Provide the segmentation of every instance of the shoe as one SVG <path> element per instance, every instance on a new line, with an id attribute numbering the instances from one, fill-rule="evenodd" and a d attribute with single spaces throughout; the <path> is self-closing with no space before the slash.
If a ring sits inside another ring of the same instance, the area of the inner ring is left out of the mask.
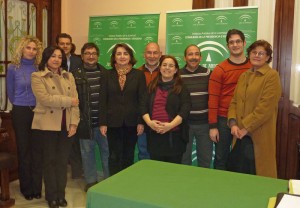
<path id="1" fill-rule="evenodd" d="M 59 208 L 59 205 L 57 200 L 52 200 L 54 201 L 48 201 L 49 208 Z"/>
<path id="2" fill-rule="evenodd" d="M 89 183 L 85 186 L 85 192 L 87 192 L 89 188 L 97 184 L 99 182 L 95 181 L 97 182 Z"/>
<path id="3" fill-rule="evenodd" d="M 24 198 L 27 200 L 32 200 L 33 198 L 33 196 L 31 195 L 24 195 Z"/>
<path id="4" fill-rule="evenodd" d="M 64 199 L 58 199 L 58 205 L 62 207 L 66 207 L 67 205 L 67 201 Z"/>
<path id="5" fill-rule="evenodd" d="M 42 197 L 41 193 L 37 193 L 39 194 L 33 194 L 32 197 L 36 199 L 40 199 Z"/>

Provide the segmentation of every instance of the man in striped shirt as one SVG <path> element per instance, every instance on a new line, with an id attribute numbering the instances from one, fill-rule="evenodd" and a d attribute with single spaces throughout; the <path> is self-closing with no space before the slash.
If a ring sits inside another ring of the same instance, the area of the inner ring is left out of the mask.
<path id="1" fill-rule="evenodd" d="M 228 157 L 230 150 L 230 146 L 232 142 L 232 137 L 230 128 L 227 125 L 227 115 L 229 106 L 234 93 L 235 88 L 240 75 L 251 67 L 249 60 L 245 57 L 244 50 L 246 43 L 244 33 L 236 29 L 232 29 L 227 32 L 226 40 L 227 44 L 227 48 L 229 49 L 230 57 L 219 64 L 215 67 L 211 75 L 209 82 L 209 118 L 210 136 L 211 140 L 215 143 L 215 154 L 214 167 L 217 169 L 225 170 Z"/>
<path id="2" fill-rule="evenodd" d="M 186 151 L 183 156 L 182 161 L 183 164 L 192 165 L 192 149 L 194 138 L 196 142 L 196 149 L 198 166 L 203 167 L 209 168 L 211 163 L 212 157 L 213 143 L 209 137 L 208 112 L 208 86 L 209 78 L 211 73 L 210 70 L 199 65 L 202 58 L 200 50 L 197 45 L 190 45 L 185 49 L 184 56 L 186 64 L 181 71 L 181 77 L 184 83 L 188 89 L 191 95 L 192 107 L 190 112 L 189 121 L 189 141 L 187 144 Z"/>

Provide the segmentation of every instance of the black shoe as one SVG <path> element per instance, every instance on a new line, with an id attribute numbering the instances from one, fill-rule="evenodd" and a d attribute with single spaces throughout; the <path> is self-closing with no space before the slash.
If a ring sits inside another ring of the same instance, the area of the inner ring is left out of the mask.
<path id="1" fill-rule="evenodd" d="M 24 198 L 27 200 L 32 200 L 33 198 L 33 196 L 31 195 L 24 195 Z"/>
<path id="2" fill-rule="evenodd" d="M 52 200 L 54 201 L 48 201 L 49 208 L 59 208 L 59 205 L 57 200 Z"/>
<path id="3" fill-rule="evenodd" d="M 62 207 L 66 207 L 67 205 L 67 201 L 64 199 L 58 199 L 58 205 Z"/>
<path id="4" fill-rule="evenodd" d="M 37 193 L 39 194 L 35 194 L 31 195 L 34 197 L 32 198 L 39 199 L 41 198 L 41 193 Z"/>

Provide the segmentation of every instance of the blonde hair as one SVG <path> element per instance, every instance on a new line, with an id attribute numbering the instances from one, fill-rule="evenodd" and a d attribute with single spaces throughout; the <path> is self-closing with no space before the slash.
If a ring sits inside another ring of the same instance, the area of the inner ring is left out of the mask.
<path id="1" fill-rule="evenodd" d="M 37 48 L 37 52 L 34 65 L 38 66 L 41 61 L 42 57 L 43 48 L 42 43 L 38 38 L 29 35 L 24 37 L 23 37 L 20 39 L 13 55 L 11 63 L 16 65 L 18 67 L 20 66 L 22 55 L 23 57 L 23 49 L 31 42 L 35 43 Z"/>

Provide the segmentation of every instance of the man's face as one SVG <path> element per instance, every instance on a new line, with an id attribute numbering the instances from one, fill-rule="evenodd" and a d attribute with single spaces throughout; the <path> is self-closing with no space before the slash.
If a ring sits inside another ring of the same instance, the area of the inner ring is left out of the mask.
<path id="1" fill-rule="evenodd" d="M 161 57 L 161 53 L 158 45 L 154 43 L 149 43 L 151 44 L 148 44 L 145 50 L 144 55 L 145 61 L 148 66 L 152 67 L 156 67 L 158 65 L 160 57 Z"/>
<path id="2" fill-rule="evenodd" d="M 229 51 L 231 56 L 236 56 L 234 57 L 240 56 L 244 54 L 244 48 L 246 44 L 246 40 L 244 43 L 243 41 L 239 35 L 238 34 L 235 34 L 231 35 L 228 41 L 227 48 L 228 46 Z"/>
<path id="3" fill-rule="evenodd" d="M 94 48 L 87 48 L 81 56 L 83 61 L 83 63 L 90 65 L 96 65 L 98 61 L 99 54 L 98 54 L 96 49 Z"/>
<path id="4" fill-rule="evenodd" d="M 200 54 L 200 49 L 198 47 L 194 46 L 190 46 L 187 50 L 186 53 L 185 58 L 184 56 L 186 63 L 186 68 L 191 71 L 195 71 L 198 67 L 202 58 Z"/>
<path id="5" fill-rule="evenodd" d="M 70 55 L 71 47 L 72 47 L 71 40 L 68 38 L 59 38 L 58 46 L 63 49 L 67 57 Z"/>

